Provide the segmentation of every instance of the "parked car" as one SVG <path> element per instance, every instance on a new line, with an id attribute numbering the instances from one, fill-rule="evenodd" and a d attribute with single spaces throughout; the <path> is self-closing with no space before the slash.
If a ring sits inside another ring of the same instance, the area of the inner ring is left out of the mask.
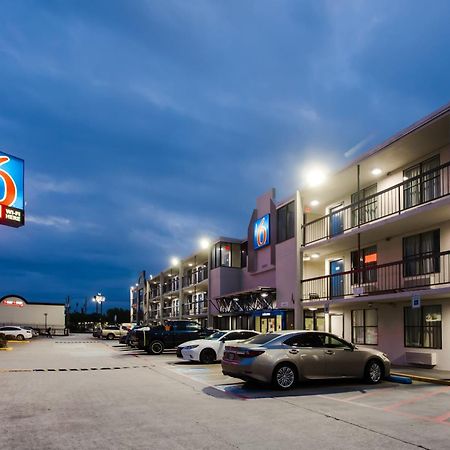
<path id="1" fill-rule="evenodd" d="M 21 341 L 25 339 L 31 339 L 33 336 L 32 331 L 16 326 L 4 326 L 0 327 L 0 333 L 3 333 L 7 336 L 5 337 L 12 336 L 17 340 Z"/>
<path id="2" fill-rule="evenodd" d="M 107 325 L 101 329 L 100 337 L 108 339 L 108 340 L 112 340 L 116 338 L 120 338 L 122 336 L 127 334 L 129 330 L 130 329 L 126 326 L 120 325 Z"/>
<path id="3" fill-rule="evenodd" d="M 101 327 L 95 327 L 92 334 L 93 337 L 100 338 L 101 336 Z"/>
<path id="4" fill-rule="evenodd" d="M 140 333 L 145 333 L 143 332 L 148 331 L 152 328 L 148 326 L 135 326 L 131 331 L 130 337 L 129 337 L 128 341 L 128 345 L 133 348 L 139 348 L 142 350 L 146 349 L 145 348 L 145 341 Z"/>
<path id="5" fill-rule="evenodd" d="M 25 326 L 24 326 L 21 328 L 28 330 L 32 332 L 32 336 L 35 337 L 39 335 L 39 331 L 38 330 L 31 327 Z"/>
<path id="6" fill-rule="evenodd" d="M 166 349 L 175 349 L 181 344 L 187 341 L 204 338 L 212 334 L 215 330 L 203 328 L 196 321 L 182 320 L 172 320 L 167 322 L 163 325 L 152 327 L 147 330 L 137 330 L 136 334 L 138 341 L 138 348 L 144 349 L 150 354 L 160 354 Z"/>
<path id="7" fill-rule="evenodd" d="M 225 343 L 230 343 L 230 341 L 242 341 L 258 335 L 258 332 L 249 330 L 226 330 L 224 331 L 218 331 L 203 339 L 194 340 L 183 343 L 177 349 L 177 356 L 186 360 L 193 361 L 199 361 L 205 364 L 209 364 L 222 359 L 225 346 Z"/>
<path id="8" fill-rule="evenodd" d="M 360 348 L 332 334 L 314 331 L 289 331 L 265 334 L 257 336 L 244 343 L 233 346 L 226 346 L 222 362 L 222 370 L 223 374 L 245 380 L 254 380 L 266 383 L 271 383 L 276 387 L 282 389 L 288 389 L 294 386 L 298 381 L 310 379 L 363 378 L 370 383 L 377 383 L 390 374 L 390 362 L 386 354 L 374 349 Z"/>

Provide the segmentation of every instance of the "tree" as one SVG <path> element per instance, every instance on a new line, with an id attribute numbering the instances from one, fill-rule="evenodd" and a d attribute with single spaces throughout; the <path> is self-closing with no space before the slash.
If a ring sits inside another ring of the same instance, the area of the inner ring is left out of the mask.
<path id="1" fill-rule="evenodd" d="M 128 323 L 130 320 L 130 312 L 128 309 L 120 308 L 110 308 L 106 313 L 106 319 L 108 323 Z"/>

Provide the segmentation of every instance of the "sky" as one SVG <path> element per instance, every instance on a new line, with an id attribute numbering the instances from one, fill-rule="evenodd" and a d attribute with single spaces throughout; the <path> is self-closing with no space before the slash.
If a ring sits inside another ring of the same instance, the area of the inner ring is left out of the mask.
<path id="1" fill-rule="evenodd" d="M 450 101 L 450 1 L 389 1 L 177 0 L 147 0 L 31 1 L 3 0 L 0 4 L 0 150 L 25 159 L 26 226 L 16 229 L 5 227 L 0 228 L 0 296 L 16 293 L 30 300 L 62 302 L 70 295 L 73 306 L 100 291 L 106 296 L 105 307 L 129 307 L 129 289 L 142 269 L 154 274 L 169 266 L 171 256 L 184 257 L 196 251 L 200 236 L 244 237 L 257 196 L 275 186 L 278 200 L 290 195 L 302 184 L 302 167 L 319 161 L 335 169 L 348 164 L 352 158 Z"/>

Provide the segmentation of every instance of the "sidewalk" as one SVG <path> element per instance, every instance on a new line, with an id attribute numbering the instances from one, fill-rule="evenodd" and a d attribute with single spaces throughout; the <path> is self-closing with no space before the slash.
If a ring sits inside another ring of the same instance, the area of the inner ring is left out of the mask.
<path id="1" fill-rule="evenodd" d="M 450 386 L 450 371 L 441 370 L 410 366 L 392 366 L 391 371 L 391 375 L 406 376 L 414 380 L 419 381 L 437 384 L 448 385 Z"/>

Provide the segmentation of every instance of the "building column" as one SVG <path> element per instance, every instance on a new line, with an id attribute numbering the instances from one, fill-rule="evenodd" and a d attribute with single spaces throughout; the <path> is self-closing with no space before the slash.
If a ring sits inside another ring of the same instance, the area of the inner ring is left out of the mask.
<path id="1" fill-rule="evenodd" d="M 164 277 L 162 271 L 160 274 L 160 294 L 159 298 L 160 304 L 160 320 L 161 324 L 163 323 L 164 315 L 164 302 L 163 297 L 164 281 Z"/>
<path id="2" fill-rule="evenodd" d="M 296 194 L 296 231 L 295 235 L 296 245 L 296 261 L 297 265 L 296 278 L 296 288 L 294 294 L 294 325 L 295 329 L 303 329 L 303 307 L 302 303 L 303 295 L 302 283 L 301 282 L 303 278 L 303 230 L 302 228 L 304 221 L 303 207 L 301 199 L 300 193 L 297 189 Z"/>
<path id="3" fill-rule="evenodd" d="M 182 286 L 183 282 L 183 273 L 184 273 L 183 269 L 183 265 L 180 259 L 179 268 L 179 288 L 178 293 L 179 309 L 179 313 L 178 315 L 179 319 L 182 319 L 183 313 L 183 290 Z"/>

